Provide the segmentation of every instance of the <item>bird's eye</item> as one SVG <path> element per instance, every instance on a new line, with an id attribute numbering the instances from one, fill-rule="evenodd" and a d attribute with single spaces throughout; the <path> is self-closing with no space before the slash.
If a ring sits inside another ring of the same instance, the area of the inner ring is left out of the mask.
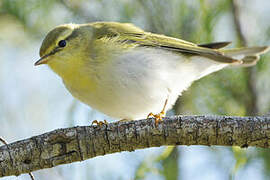
<path id="1" fill-rule="evenodd" d="M 65 47 L 66 45 L 66 41 L 65 40 L 61 40 L 58 42 L 58 46 L 61 47 Z"/>

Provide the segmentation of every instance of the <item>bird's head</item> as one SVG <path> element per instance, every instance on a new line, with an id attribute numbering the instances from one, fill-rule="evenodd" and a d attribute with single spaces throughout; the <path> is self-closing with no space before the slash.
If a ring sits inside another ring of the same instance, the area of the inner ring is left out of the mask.
<path id="1" fill-rule="evenodd" d="M 43 41 L 40 50 L 40 59 L 34 65 L 48 64 L 53 71 L 60 75 L 66 72 L 72 73 L 71 69 L 74 69 L 79 66 L 83 64 L 82 59 L 83 56 L 86 56 L 86 49 L 88 45 L 92 38 L 92 31 L 91 26 L 86 26 L 74 24 L 64 24 L 66 25 L 61 25 L 55 28 L 49 32 Z"/>

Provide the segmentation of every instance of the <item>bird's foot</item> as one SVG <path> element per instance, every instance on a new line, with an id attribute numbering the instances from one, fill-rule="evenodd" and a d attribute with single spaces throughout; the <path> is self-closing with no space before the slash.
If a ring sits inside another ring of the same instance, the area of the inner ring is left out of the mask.
<path id="1" fill-rule="evenodd" d="M 147 119 L 151 118 L 155 118 L 155 125 L 157 126 L 159 122 L 163 121 L 163 119 L 165 116 L 165 111 L 161 111 L 161 112 L 157 114 L 153 114 L 152 112 L 148 114 Z"/>
<path id="2" fill-rule="evenodd" d="M 155 125 L 157 126 L 159 122 L 163 121 L 163 117 L 164 118 L 166 114 L 165 110 L 168 102 L 168 97 L 165 101 L 163 108 L 161 112 L 157 114 L 153 114 L 152 112 L 148 114 L 147 119 L 151 118 L 155 118 Z"/>
<path id="3" fill-rule="evenodd" d="M 102 121 L 100 121 L 94 120 L 91 125 L 98 125 L 96 126 L 108 125 L 108 122 L 106 120 Z"/>

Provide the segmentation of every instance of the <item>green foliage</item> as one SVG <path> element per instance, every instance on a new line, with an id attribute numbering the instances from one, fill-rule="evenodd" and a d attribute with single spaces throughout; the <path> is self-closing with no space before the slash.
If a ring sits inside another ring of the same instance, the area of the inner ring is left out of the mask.
<path id="1" fill-rule="evenodd" d="M 268 149 L 259 149 L 257 153 L 259 154 L 257 154 L 259 159 L 260 157 L 264 164 L 264 168 L 263 170 L 265 171 L 263 171 L 265 175 L 267 178 L 268 180 L 270 177 L 270 150 Z"/>
<path id="2" fill-rule="evenodd" d="M 161 172 L 161 173 L 164 177 L 167 180 L 177 180 L 179 176 L 179 152 L 177 147 L 169 147 L 164 151 L 162 158 L 160 158 L 161 163 L 163 168 Z M 165 152 L 166 155 L 164 155 Z"/>
<path id="3" fill-rule="evenodd" d="M 247 156 L 246 151 L 245 149 L 242 149 L 238 147 L 232 147 L 232 149 L 236 162 L 233 169 L 232 168 L 232 173 L 231 175 L 232 177 L 235 176 L 235 175 L 240 169 L 241 168 L 246 165 L 246 164 L 248 160 Z"/>
<path id="4" fill-rule="evenodd" d="M 179 167 L 178 163 L 179 159 L 179 153 L 177 147 L 170 146 L 165 148 L 163 152 L 159 155 L 155 157 L 151 157 L 150 159 L 147 159 L 141 163 L 138 167 L 135 175 L 135 179 L 137 180 L 141 179 L 145 179 L 149 173 L 154 173 L 158 175 L 162 176 L 167 180 L 177 180 L 179 176 Z"/>

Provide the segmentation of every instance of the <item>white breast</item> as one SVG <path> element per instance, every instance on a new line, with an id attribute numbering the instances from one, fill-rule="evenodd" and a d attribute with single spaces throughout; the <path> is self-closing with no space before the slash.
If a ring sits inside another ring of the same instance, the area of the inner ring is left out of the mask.
<path id="1" fill-rule="evenodd" d="M 71 93 L 76 97 L 93 108 L 110 116 L 121 119 L 138 119 L 145 118 L 150 112 L 157 113 L 161 111 L 166 99 L 168 98 L 168 104 L 167 109 L 171 107 L 183 90 L 189 87 L 191 83 L 197 79 L 228 66 L 225 64 L 221 64 L 211 60 L 194 56 L 189 58 L 189 59 L 184 56 L 167 51 L 147 48 L 138 48 L 137 50 L 131 51 L 123 54 L 99 67 L 97 73 L 97 88 L 94 93 L 80 92 L 68 84 L 67 86 Z"/>

